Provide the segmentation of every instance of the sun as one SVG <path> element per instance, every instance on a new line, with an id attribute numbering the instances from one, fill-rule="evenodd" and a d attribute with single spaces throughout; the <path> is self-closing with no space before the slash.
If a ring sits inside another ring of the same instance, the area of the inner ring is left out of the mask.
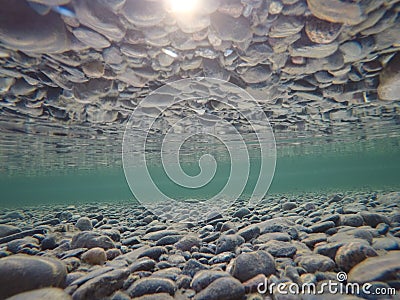
<path id="1" fill-rule="evenodd" d="M 193 13 L 198 8 L 199 0 L 165 0 L 167 6 L 171 12 L 176 13 Z"/>

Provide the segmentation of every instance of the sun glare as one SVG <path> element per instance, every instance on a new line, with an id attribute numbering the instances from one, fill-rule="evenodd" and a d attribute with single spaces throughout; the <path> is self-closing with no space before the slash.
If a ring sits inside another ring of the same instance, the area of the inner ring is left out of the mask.
<path id="1" fill-rule="evenodd" d="M 173 12 L 176 13 L 191 13 L 195 11 L 198 6 L 199 2 L 198 0 L 166 0 L 168 8 Z"/>

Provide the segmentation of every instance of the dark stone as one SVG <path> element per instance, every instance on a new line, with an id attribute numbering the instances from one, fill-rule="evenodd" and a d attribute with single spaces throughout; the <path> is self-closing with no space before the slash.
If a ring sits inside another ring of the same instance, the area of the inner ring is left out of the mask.
<path id="1" fill-rule="evenodd" d="M 114 242 L 112 241 L 110 237 L 101 234 L 96 232 L 88 231 L 84 231 L 77 234 L 72 238 L 71 245 L 72 248 L 90 248 L 99 247 L 105 249 L 115 248 Z"/>
<path id="2" fill-rule="evenodd" d="M 167 293 L 170 295 L 174 295 L 176 288 L 175 284 L 172 280 L 163 278 L 153 277 L 148 277 L 146 278 L 142 278 L 136 281 L 129 287 L 127 291 L 130 297 L 139 297 L 144 295 L 160 293 Z"/>
<path id="3" fill-rule="evenodd" d="M 138 257 L 139 258 L 144 257 L 148 257 L 153 259 L 156 260 L 163 254 L 167 253 L 167 251 L 165 247 L 159 246 L 155 246 L 144 250 Z"/>
<path id="4" fill-rule="evenodd" d="M 230 234 L 232 235 L 222 235 L 218 240 L 216 244 L 217 248 L 216 249 L 216 253 L 218 254 L 223 252 L 232 251 L 234 252 L 237 246 L 238 246 L 245 242 L 245 241 L 240 235 L 234 234 Z"/>
<path id="5" fill-rule="evenodd" d="M 236 278 L 243 282 L 259 274 L 263 274 L 267 276 L 275 273 L 275 263 L 274 259 L 268 252 L 262 251 L 256 251 L 258 252 L 241 253 L 234 261 L 232 267 L 231 274 Z"/>
<path id="6" fill-rule="evenodd" d="M 244 207 L 242 207 L 233 214 L 233 217 L 243 218 L 243 217 L 248 215 L 252 213 L 251 212 L 248 208 Z"/>
<path id="7" fill-rule="evenodd" d="M 243 285 L 236 279 L 231 277 L 223 277 L 215 280 L 210 284 L 203 290 L 197 294 L 194 298 L 196 300 L 240 300 L 244 298 L 245 293 L 245 289 Z"/>
<path id="8" fill-rule="evenodd" d="M 327 230 L 336 226 L 336 224 L 332 221 L 324 221 L 326 222 L 321 222 L 314 225 L 309 228 L 313 231 L 311 232 L 318 233 L 325 232 Z"/>
<path id="9" fill-rule="evenodd" d="M 197 261 L 193 259 L 190 259 L 185 265 L 182 271 L 182 274 L 187 275 L 192 277 L 198 272 L 202 270 L 206 270 L 207 268 L 208 267 L 204 265 Z"/>
<path id="10" fill-rule="evenodd" d="M 55 287 L 63 287 L 66 278 L 67 272 L 65 265 L 61 262 L 54 259 L 43 257 L 35 257 L 19 254 L 0 259 L 0 298 L 4 299 L 15 294 L 39 288 L 52 286 Z"/>
<path id="11" fill-rule="evenodd" d="M 0 238 L 1 238 L 17 233 L 21 232 L 21 229 L 15 226 L 9 225 L 0 224 Z"/>

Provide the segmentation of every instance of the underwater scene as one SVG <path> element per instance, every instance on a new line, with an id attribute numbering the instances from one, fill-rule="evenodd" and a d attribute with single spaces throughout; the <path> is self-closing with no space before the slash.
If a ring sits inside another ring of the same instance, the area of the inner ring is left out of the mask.
<path id="1" fill-rule="evenodd" d="M 0 300 L 128 300 L 132 299 L 151 300 L 315 300 L 400 299 L 400 0 L 0 0 Z"/>

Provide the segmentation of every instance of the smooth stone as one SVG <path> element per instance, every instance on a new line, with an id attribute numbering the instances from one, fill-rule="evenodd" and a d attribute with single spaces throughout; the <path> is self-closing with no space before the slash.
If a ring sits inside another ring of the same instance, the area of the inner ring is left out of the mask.
<path id="1" fill-rule="evenodd" d="M 111 44 L 104 36 L 92 30 L 83 28 L 77 28 L 72 31 L 72 32 L 75 37 L 80 41 L 90 47 L 92 47 L 96 49 L 101 49 L 109 47 Z"/>
<path id="2" fill-rule="evenodd" d="M 175 244 L 175 246 L 176 248 L 182 251 L 189 251 L 192 247 L 197 246 L 195 247 L 200 247 L 200 241 L 197 236 L 192 235 L 188 235 L 183 237 Z"/>
<path id="3" fill-rule="evenodd" d="M 307 20 L 305 26 L 305 31 L 309 39 L 313 42 L 319 44 L 328 44 L 332 42 L 337 38 L 341 31 L 342 24 L 329 22 L 310 16 Z"/>
<path id="4" fill-rule="evenodd" d="M 359 3 L 345 2 L 338 0 L 307 0 L 308 7 L 314 16 L 320 19 L 338 23 L 343 23 L 347 25 L 355 25 L 360 23 L 366 19 L 366 16 L 363 12 Z"/>
<path id="5" fill-rule="evenodd" d="M 237 258 L 233 261 L 232 265 L 231 274 L 242 282 L 246 281 L 250 279 L 259 274 L 263 274 L 267 276 L 274 274 L 276 270 L 274 258 L 266 251 L 259 251 L 253 252 L 243 253 L 239 254 Z"/>
<path id="6" fill-rule="evenodd" d="M 82 231 L 89 231 L 93 229 L 92 223 L 88 217 L 82 217 L 78 219 L 75 225 L 75 227 Z"/>
<path id="7" fill-rule="evenodd" d="M 223 235 L 217 240 L 216 245 L 217 246 L 216 250 L 216 254 L 222 253 L 223 252 L 232 251 L 234 252 L 237 246 L 238 246 L 245 242 L 245 241 L 240 235 L 236 234 L 230 234 L 228 235 Z"/>
<path id="8" fill-rule="evenodd" d="M 59 288 L 42 288 L 36 290 L 20 293 L 6 299 L 7 300 L 41 300 L 45 299 L 58 300 L 72 300 L 72 297 L 63 290 Z"/>
<path id="9" fill-rule="evenodd" d="M 170 230 L 166 229 L 168 230 L 160 230 L 153 232 L 149 232 L 145 234 L 142 238 L 142 239 L 147 240 L 156 241 L 166 236 L 175 235 L 179 235 L 182 233 L 176 230 Z"/>
<path id="10" fill-rule="evenodd" d="M 233 214 L 233 217 L 243 218 L 243 217 L 248 215 L 252 213 L 251 212 L 248 208 L 244 207 L 242 207 Z"/>
<path id="11" fill-rule="evenodd" d="M 182 270 L 182 274 L 192 277 L 199 271 L 208 269 L 208 267 L 194 259 L 189 259 Z"/>
<path id="12" fill-rule="evenodd" d="M 155 260 L 159 259 L 159 257 L 163 254 L 167 253 L 167 249 L 165 247 L 161 246 L 155 246 L 147 249 L 144 249 L 142 253 L 139 254 L 137 258 L 146 257 L 148 257 Z"/>
<path id="13" fill-rule="evenodd" d="M 326 231 L 331 228 L 333 228 L 337 225 L 332 221 L 324 221 L 326 222 L 321 222 L 311 226 L 310 228 L 312 232 L 317 233 L 325 232 Z"/>
<path id="14" fill-rule="evenodd" d="M 12 5 L 4 5 L 0 12 L 0 39 L 2 43 L 13 49 L 17 49 L 21 51 L 37 53 L 58 53 L 66 51 L 70 49 L 70 41 L 63 21 L 58 14 L 52 12 L 43 17 L 32 10 L 26 1 L 17 2 Z"/>
<path id="15" fill-rule="evenodd" d="M 374 238 L 373 240 L 372 247 L 376 250 L 384 250 L 388 251 L 395 250 L 400 250 L 400 239 L 381 237 L 383 238 Z"/>
<path id="16" fill-rule="evenodd" d="M 50 258 L 44 257 L 30 256 L 22 254 L 12 255 L 14 256 L 5 257 L 0 259 L 0 298 L 4 298 L 23 292 L 44 287 L 63 287 L 66 278 L 67 272 L 65 265 L 61 261 Z"/>
<path id="17" fill-rule="evenodd" d="M 211 26 L 215 31 L 218 36 L 223 40 L 237 42 L 242 42 L 247 40 L 251 38 L 251 34 L 250 25 L 249 21 L 245 17 L 234 18 L 230 16 L 216 12 L 211 17 Z"/>
<path id="18" fill-rule="evenodd" d="M 238 233 L 241 237 L 245 239 L 246 242 L 250 241 L 250 240 L 258 237 L 260 233 L 260 228 L 256 226 L 250 226 L 247 226 L 239 230 Z"/>
<path id="19" fill-rule="evenodd" d="M 155 267 L 156 263 L 153 259 L 150 259 L 146 257 L 142 257 L 131 264 L 128 269 L 129 269 L 130 273 L 132 273 L 138 271 L 151 271 Z"/>
<path id="20" fill-rule="evenodd" d="M 155 2 L 131 0 L 127 0 L 122 10 L 123 14 L 129 22 L 137 26 L 144 27 L 155 26 L 159 24 L 163 20 L 165 16 L 165 12 L 163 8 L 159 3 Z"/>
<path id="21" fill-rule="evenodd" d="M 289 49 L 291 55 L 294 56 L 298 56 L 312 58 L 324 58 L 329 56 L 336 52 L 338 48 L 338 43 L 334 42 L 325 44 L 313 44 L 311 43 L 295 42 Z"/>
<path id="22" fill-rule="evenodd" d="M 309 255 L 306 255 L 300 256 L 295 259 L 295 262 L 299 264 L 299 266 L 305 269 L 306 271 L 310 273 L 314 273 L 318 271 L 323 272 L 329 271 L 333 269 L 335 266 L 335 262 L 331 259 L 328 257 L 318 254 L 313 254 Z"/>
<path id="23" fill-rule="evenodd" d="M 41 241 L 40 246 L 41 244 L 41 249 L 44 250 L 53 249 L 57 247 L 58 246 L 57 239 L 56 235 L 52 234 L 48 234 L 50 235 L 46 235 L 44 239 Z"/>
<path id="24" fill-rule="evenodd" d="M 383 282 L 396 279 L 396 274 L 399 274 L 400 270 L 400 251 L 390 251 L 386 254 L 381 256 L 373 257 L 368 258 L 355 266 L 351 269 L 348 275 L 348 282 L 356 282 L 363 283 L 377 281 L 383 281 Z"/>
<path id="25" fill-rule="evenodd" d="M 294 202 L 286 202 L 282 204 L 282 209 L 285 211 L 287 211 L 297 208 L 297 204 Z"/>
<path id="26" fill-rule="evenodd" d="M 102 299 L 110 295 L 115 291 L 121 289 L 125 280 L 126 280 L 129 275 L 129 271 L 125 269 L 119 269 L 104 273 L 89 280 L 84 283 L 71 295 L 74 300 L 97 299 Z"/>
<path id="27" fill-rule="evenodd" d="M 245 294 L 245 289 L 241 282 L 234 278 L 230 277 L 223 277 L 215 280 L 210 284 L 206 288 L 195 295 L 194 299 L 197 300 L 242 300 Z"/>
<path id="28" fill-rule="evenodd" d="M 130 297 L 138 297 L 149 294 L 163 293 L 167 293 L 170 295 L 174 295 L 176 289 L 176 285 L 172 280 L 163 278 L 153 277 L 146 277 L 140 279 L 136 281 L 129 287 L 127 291 Z"/>
<path id="29" fill-rule="evenodd" d="M 383 223 L 390 224 L 390 222 L 387 217 L 381 214 L 368 212 L 361 212 L 361 215 L 364 220 L 364 222 L 372 227 L 376 227 L 378 224 Z"/>
<path id="30" fill-rule="evenodd" d="M 81 259 L 85 262 L 92 265 L 103 265 L 107 259 L 107 257 L 106 253 L 103 248 L 96 247 L 90 249 L 81 256 Z"/>
<path id="31" fill-rule="evenodd" d="M 304 24 L 301 18 L 288 16 L 279 16 L 277 20 L 273 23 L 270 29 L 269 36 L 269 37 L 274 38 L 283 38 L 287 37 L 292 36 L 298 33 L 303 29 L 304 25 Z"/>
<path id="32" fill-rule="evenodd" d="M 241 78 L 247 83 L 258 83 L 263 82 L 267 80 L 271 77 L 271 70 L 266 66 L 255 66 L 257 67 L 252 67 L 250 68 L 241 75 Z"/>
<path id="33" fill-rule="evenodd" d="M 295 246 L 288 242 L 275 240 L 271 240 L 266 243 L 261 247 L 262 249 L 267 251 L 272 255 L 275 257 L 291 257 L 295 254 L 297 250 Z"/>
<path id="34" fill-rule="evenodd" d="M 21 232 L 21 229 L 15 226 L 11 225 L 0 224 L 0 238 L 1 238 L 17 233 Z"/>
<path id="35" fill-rule="evenodd" d="M 391 59 L 380 74 L 380 79 L 378 89 L 378 95 L 381 100 L 399 100 L 400 88 L 400 55 L 398 54 Z"/>
<path id="36" fill-rule="evenodd" d="M 197 292 L 201 291 L 202 290 L 215 280 L 222 277 L 229 277 L 230 275 L 229 273 L 222 271 L 206 270 L 202 270 L 195 274 L 190 284 L 190 287 Z"/>
<path id="37" fill-rule="evenodd" d="M 378 256 L 377 252 L 371 247 L 367 245 L 358 242 L 349 243 L 344 245 L 337 250 L 335 257 L 335 261 L 338 266 L 343 270 L 347 272 L 354 266 L 359 263 L 365 259 L 369 257 Z"/>
<path id="38" fill-rule="evenodd" d="M 341 215 L 340 218 L 340 224 L 346 226 L 358 227 L 363 225 L 364 220 L 363 219 L 360 214 L 350 214 L 346 215 Z"/>
<path id="39" fill-rule="evenodd" d="M 169 236 L 166 236 L 160 239 L 156 242 L 156 245 L 159 246 L 171 245 L 177 243 L 182 237 L 182 235 L 173 235 Z"/>
<path id="40" fill-rule="evenodd" d="M 101 234 L 96 232 L 90 231 L 83 231 L 73 236 L 71 243 L 71 247 L 74 248 L 92 248 L 99 247 L 105 249 L 115 248 L 114 242 L 112 241 L 110 237 Z"/>

